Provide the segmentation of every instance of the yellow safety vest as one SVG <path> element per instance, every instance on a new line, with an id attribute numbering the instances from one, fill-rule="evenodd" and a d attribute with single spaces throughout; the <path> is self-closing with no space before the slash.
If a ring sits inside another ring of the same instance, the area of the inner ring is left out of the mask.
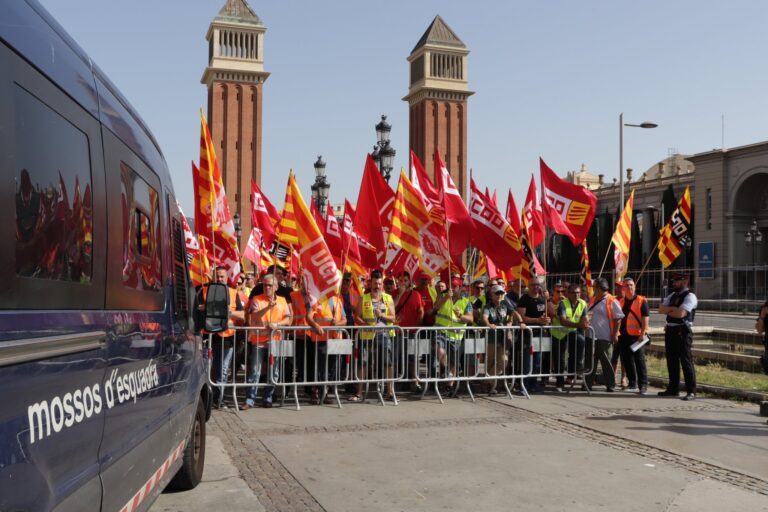
<path id="1" fill-rule="evenodd" d="M 373 308 L 373 302 L 370 293 L 366 293 L 362 298 L 362 317 L 366 324 L 370 326 L 376 325 L 376 319 Z M 360 339 L 365 340 L 373 340 L 376 331 L 371 330 L 361 330 Z M 382 293 L 382 300 L 389 312 L 390 306 L 394 307 L 392 296 L 386 293 Z M 395 332 L 394 330 L 389 330 L 388 333 L 390 336 L 394 336 Z M 386 325 L 392 325 L 392 322 L 387 322 Z"/>
<path id="2" fill-rule="evenodd" d="M 567 319 L 571 322 L 577 323 L 581 318 L 587 306 L 586 302 L 582 299 L 578 299 L 575 310 L 573 309 L 569 299 L 564 297 L 561 301 L 564 305 Z M 561 340 L 567 336 L 568 334 L 577 330 L 576 328 L 568 327 L 559 327 L 552 330 L 552 336 L 556 339 Z M 553 325 L 559 326 L 560 324 L 559 316 L 556 315 L 556 317 L 553 321 Z"/>
<path id="3" fill-rule="evenodd" d="M 458 308 L 462 315 L 469 302 L 469 298 L 461 298 L 455 302 L 449 299 L 441 307 L 436 313 L 435 326 L 446 327 L 464 327 L 466 324 L 454 313 L 454 308 Z M 461 340 L 464 334 L 464 330 L 446 330 L 445 334 L 448 339 Z"/>

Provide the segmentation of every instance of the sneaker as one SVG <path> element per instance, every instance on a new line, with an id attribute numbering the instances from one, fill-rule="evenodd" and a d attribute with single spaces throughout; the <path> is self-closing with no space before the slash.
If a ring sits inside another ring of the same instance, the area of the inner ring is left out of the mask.
<path id="1" fill-rule="evenodd" d="M 639 390 L 639 394 L 642 395 L 647 395 L 647 388 L 645 387 L 640 387 Z"/>
<path id="2" fill-rule="evenodd" d="M 693 393 L 688 393 L 680 400 L 687 401 L 691 401 L 695 400 L 695 394 Z"/>
<path id="3" fill-rule="evenodd" d="M 638 390 L 639 390 L 637 386 L 632 386 L 625 388 L 624 391 L 629 392 L 638 392 Z"/>
<path id="4" fill-rule="evenodd" d="M 563 387 L 556 387 L 555 390 L 558 393 L 562 393 L 564 392 Z"/>

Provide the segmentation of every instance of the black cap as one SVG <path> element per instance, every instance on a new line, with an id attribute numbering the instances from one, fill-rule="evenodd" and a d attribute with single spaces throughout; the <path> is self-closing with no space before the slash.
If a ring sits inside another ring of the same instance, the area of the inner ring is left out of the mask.
<path id="1" fill-rule="evenodd" d="M 673 272 L 671 275 L 671 279 L 674 280 L 681 279 L 679 280 L 684 280 L 689 278 L 689 274 L 685 272 Z"/>

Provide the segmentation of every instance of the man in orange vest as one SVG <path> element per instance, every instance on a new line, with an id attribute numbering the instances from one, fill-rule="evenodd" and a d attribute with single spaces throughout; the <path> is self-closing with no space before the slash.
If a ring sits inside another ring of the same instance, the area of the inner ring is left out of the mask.
<path id="1" fill-rule="evenodd" d="M 592 371 L 585 376 L 585 385 L 591 389 L 594 380 L 598 359 L 601 363 L 603 377 L 606 387 L 606 391 L 611 392 L 615 391 L 615 376 L 608 352 L 612 347 L 618 344 L 619 327 L 624 315 L 616 299 L 608 292 L 610 285 L 607 279 L 598 277 L 595 281 L 595 294 L 589 303 L 588 310 L 589 325 L 593 328 L 595 339 L 587 343 L 588 355 L 591 349 L 592 353 L 586 360 L 592 359 Z"/>
<path id="2" fill-rule="evenodd" d="M 228 380 L 229 372 L 234 352 L 235 329 L 230 328 L 217 333 L 210 333 L 202 329 L 204 337 L 211 334 L 211 347 L 212 351 L 211 370 L 211 381 L 217 384 L 224 384 Z M 214 272 L 214 282 L 227 285 L 229 293 L 230 326 L 234 323 L 242 324 L 244 319 L 243 304 L 240 300 L 236 289 L 229 286 L 228 281 L 227 269 L 222 266 L 217 266 Z M 226 408 L 223 404 L 224 387 L 215 385 L 214 390 L 213 405 L 217 408 Z M 198 310 L 204 311 L 208 289 L 207 284 L 201 288 L 198 298 Z"/>
<path id="3" fill-rule="evenodd" d="M 326 330 L 330 327 L 342 326 L 346 324 L 343 312 L 343 307 L 338 297 L 331 297 L 320 300 L 308 308 L 306 318 L 308 326 L 311 328 L 308 334 L 313 344 L 308 348 L 313 354 L 313 365 L 308 370 L 310 378 L 317 381 L 337 380 L 336 372 L 338 356 L 334 355 L 329 357 L 327 351 L 328 345 L 326 340 L 339 338 L 339 331 Z M 316 387 L 312 389 L 311 403 L 320 404 L 321 391 L 325 393 L 325 387 Z M 325 402 L 331 403 L 331 397 L 326 395 Z"/>
<path id="4" fill-rule="evenodd" d="M 246 402 L 240 409 L 245 410 L 254 407 L 257 393 L 257 385 L 259 381 L 263 364 L 269 365 L 269 341 L 279 341 L 281 334 L 275 330 L 282 326 L 291 326 L 292 316 L 291 307 L 284 298 L 276 295 L 277 281 L 274 275 L 268 274 L 263 277 L 262 284 L 263 293 L 250 298 L 247 309 L 248 313 L 247 325 L 260 328 L 250 331 L 249 341 L 251 345 L 249 359 L 248 383 L 255 384 L 248 388 L 246 394 Z M 268 376 L 261 405 L 267 408 L 272 407 L 274 389 Z M 274 363 L 271 378 L 276 381 L 279 379 L 279 365 Z"/>
<path id="5" fill-rule="evenodd" d="M 649 328 L 649 308 L 646 298 L 641 295 L 636 295 L 636 288 L 634 280 L 630 277 L 626 277 L 623 281 L 623 297 L 618 301 L 625 316 L 620 328 L 619 337 L 619 348 L 622 362 L 628 381 L 628 387 L 625 391 L 637 391 L 644 396 L 647 392 L 648 380 L 644 351 L 646 347 L 642 346 L 633 351 L 632 345 L 645 337 Z"/>

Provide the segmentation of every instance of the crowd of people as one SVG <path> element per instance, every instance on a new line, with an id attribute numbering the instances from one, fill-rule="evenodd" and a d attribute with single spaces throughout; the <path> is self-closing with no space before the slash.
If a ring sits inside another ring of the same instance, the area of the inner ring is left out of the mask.
<path id="1" fill-rule="evenodd" d="M 369 349 L 358 349 L 347 388 L 349 401 L 360 402 L 370 367 L 374 366 L 387 398 L 395 399 L 394 377 L 402 346 L 428 332 L 429 353 L 420 361 L 429 368 L 429 375 L 440 377 L 453 389 L 453 378 L 476 370 L 462 360 L 464 336 L 471 328 L 481 328 L 486 348 L 476 361 L 483 364 L 488 393 L 496 392 L 496 375 L 526 375 L 517 392 L 538 393 L 554 383 L 553 391 L 561 392 L 579 376 L 583 390 L 594 387 L 599 363 L 604 390 L 614 392 L 619 385 L 625 391 L 646 395 L 649 385 L 644 353 L 648 342 L 650 308 L 645 297 L 637 294 L 634 280 L 629 276 L 613 286 L 604 278 L 594 279 L 592 297 L 580 283 L 556 283 L 550 293 L 542 278 L 532 277 L 524 288 L 519 280 L 507 282 L 493 277 L 466 282 L 462 275 L 452 274 L 447 282 L 426 275 L 403 272 L 395 279 L 373 270 L 361 294 L 353 284 L 353 274 L 344 273 L 338 295 L 312 304 L 301 282 L 274 265 L 257 282 L 255 274 L 243 273 L 236 289 L 231 287 L 229 304 L 231 325 L 251 327 L 239 343 L 234 328 L 212 334 L 212 382 L 227 383 L 233 359 L 244 363 L 248 386 L 243 410 L 256 406 L 258 390 L 262 391 L 261 406 L 271 408 L 280 365 L 268 365 L 268 341 L 281 339 L 280 327 L 295 327 L 295 354 L 292 366 L 295 382 L 327 382 L 339 378 L 338 358 L 326 358 L 326 340 L 337 337 L 341 328 L 358 327 L 356 343 Z M 669 384 L 660 396 L 680 396 L 680 368 L 685 376 L 685 400 L 695 400 L 695 371 L 691 351 L 693 322 L 697 303 L 695 294 L 687 288 L 687 274 L 672 274 L 673 292 L 663 300 L 658 312 L 666 315 L 665 340 Z M 307 386 L 305 391 L 313 404 L 332 400 L 323 386 Z M 407 365 L 407 377 L 415 391 L 422 391 L 415 365 Z M 215 387 L 214 406 L 223 407 L 223 387 Z M 226 270 L 220 267 L 215 270 L 215 282 L 226 283 Z M 198 295 L 198 310 L 204 310 L 206 285 Z M 273 374 L 259 387 L 265 367 L 270 367 Z M 623 380 L 615 378 L 620 363 Z M 520 326 L 516 331 L 501 327 Z M 249 344 L 245 358 L 245 341 Z"/>

